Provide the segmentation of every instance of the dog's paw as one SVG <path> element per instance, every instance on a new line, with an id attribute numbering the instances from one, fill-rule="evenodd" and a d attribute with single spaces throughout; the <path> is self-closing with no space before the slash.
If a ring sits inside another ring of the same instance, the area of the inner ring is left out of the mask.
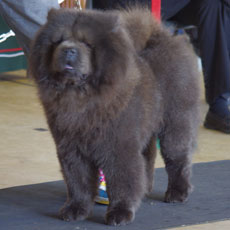
<path id="1" fill-rule="evenodd" d="M 89 209 L 88 209 L 84 206 L 81 204 L 70 202 L 68 203 L 66 203 L 61 209 L 59 213 L 59 215 L 61 219 L 66 221 L 77 220 L 83 220 L 87 218 L 89 214 Z"/>
<path id="2" fill-rule="evenodd" d="M 173 189 L 171 189 L 167 191 L 165 195 L 164 202 L 169 203 L 185 202 L 188 200 L 188 196 L 189 192 L 188 191 L 184 191 L 184 192 Z"/>
<path id="3" fill-rule="evenodd" d="M 106 217 L 106 224 L 114 226 L 125 225 L 132 222 L 134 219 L 135 214 L 131 210 L 125 209 L 115 208 L 117 209 L 113 209 L 107 212 Z"/>

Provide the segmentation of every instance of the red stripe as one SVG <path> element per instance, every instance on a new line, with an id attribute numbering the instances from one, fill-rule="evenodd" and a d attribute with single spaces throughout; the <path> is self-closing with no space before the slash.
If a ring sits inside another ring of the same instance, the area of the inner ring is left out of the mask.
<path id="1" fill-rule="evenodd" d="M 161 16 L 161 0 L 152 0 L 152 13 L 154 14 L 155 18 L 159 20 L 160 22 Z"/>
<path id="2" fill-rule="evenodd" d="M 0 53 L 10 52 L 21 51 L 22 51 L 22 48 L 12 48 L 10 49 L 0 49 Z"/>

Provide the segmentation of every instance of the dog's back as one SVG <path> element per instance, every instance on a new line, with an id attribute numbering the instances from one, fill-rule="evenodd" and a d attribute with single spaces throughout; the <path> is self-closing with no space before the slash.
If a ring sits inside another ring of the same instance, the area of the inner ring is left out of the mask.
<path id="1" fill-rule="evenodd" d="M 162 102 L 165 113 L 181 110 L 189 110 L 194 111 L 194 119 L 197 118 L 197 123 L 199 120 L 198 106 L 200 93 L 199 84 L 199 78 L 201 74 L 198 72 L 197 58 L 188 37 L 184 35 L 173 36 L 167 28 L 154 18 L 152 14 L 148 9 L 142 8 L 133 8 L 133 9 L 122 11 L 122 17 L 124 18 L 126 27 L 131 39 L 132 39 L 138 56 L 142 62 L 145 68 L 150 68 L 153 74 L 146 76 L 154 79 L 154 84 L 158 84 L 157 89 L 163 98 Z"/>

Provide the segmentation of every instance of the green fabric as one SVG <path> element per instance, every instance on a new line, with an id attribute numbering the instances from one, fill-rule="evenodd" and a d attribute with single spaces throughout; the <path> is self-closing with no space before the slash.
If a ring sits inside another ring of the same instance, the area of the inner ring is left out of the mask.
<path id="1" fill-rule="evenodd" d="M 22 69 L 26 69 L 27 67 L 26 59 L 24 55 L 15 57 L 1 57 L 1 55 L 5 54 L 9 55 L 16 54 L 23 51 L 16 51 L 14 52 L 3 52 L 5 53 L 0 52 L 0 72 L 4 72 L 17 70 Z M 5 41 L 0 43 L 0 51 L 4 49 L 18 48 L 20 47 L 17 41 L 16 40 L 15 35 L 14 37 L 10 37 L 6 40 Z M 3 33 L 7 33 L 11 30 L 3 20 L 1 16 L 0 18 L 0 35 L 2 35 Z"/>
<path id="2" fill-rule="evenodd" d="M 157 139 L 157 149 L 160 149 L 160 141 L 161 140 Z"/>

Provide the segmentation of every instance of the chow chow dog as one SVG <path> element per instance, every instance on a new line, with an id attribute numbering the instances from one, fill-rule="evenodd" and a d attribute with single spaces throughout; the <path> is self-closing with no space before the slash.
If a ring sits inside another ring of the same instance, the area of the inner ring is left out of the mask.
<path id="1" fill-rule="evenodd" d="M 109 203 L 105 219 L 106 223 L 110 225 L 122 225 L 133 221 L 137 209 L 144 195 L 152 191 L 153 184 L 154 164 L 156 153 L 156 137 L 160 139 L 161 153 L 165 163 L 168 176 L 168 186 L 165 196 L 165 202 L 184 202 L 193 188 L 190 183 L 192 154 L 196 145 L 197 129 L 199 122 L 199 75 L 196 58 L 187 36 L 174 36 L 160 23 L 154 19 L 149 9 L 135 8 L 127 10 L 101 11 L 91 10 L 79 11 L 71 9 L 53 9 L 49 12 L 47 23 L 41 28 L 33 42 L 31 49 L 30 62 L 30 69 L 37 86 L 40 99 L 44 108 L 48 124 L 56 145 L 57 154 L 67 188 L 67 200 L 60 212 L 61 218 L 68 221 L 72 219 L 79 220 L 87 218 L 91 211 L 97 194 L 99 181 L 99 168 L 105 173 Z"/>

